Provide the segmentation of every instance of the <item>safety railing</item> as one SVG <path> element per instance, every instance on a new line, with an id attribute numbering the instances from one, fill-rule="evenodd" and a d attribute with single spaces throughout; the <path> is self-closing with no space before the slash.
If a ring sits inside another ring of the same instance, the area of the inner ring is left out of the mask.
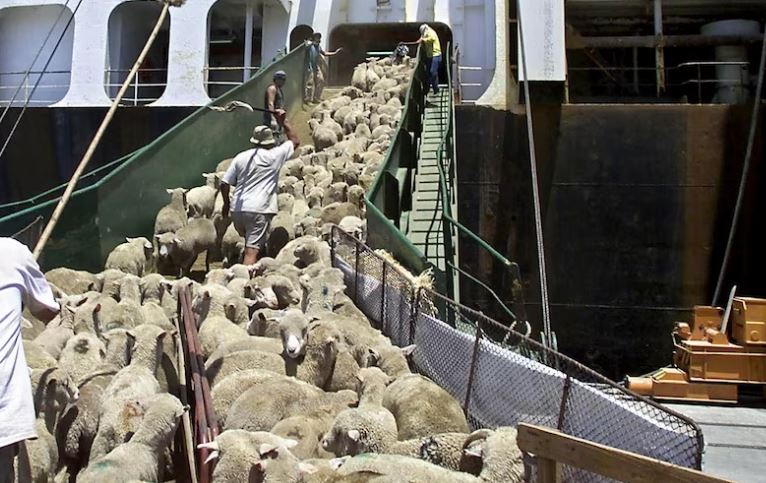
<path id="1" fill-rule="evenodd" d="M 57 70 L 39 71 L 31 70 L 29 71 L 18 71 L 0 72 L 0 106 L 6 106 L 12 102 L 12 106 L 22 106 L 26 104 L 32 106 L 44 106 L 52 104 L 62 99 L 70 87 L 69 80 L 72 71 L 66 70 Z"/>
<path id="2" fill-rule="evenodd" d="M 402 268 L 339 228 L 333 226 L 330 239 L 332 265 L 343 272 L 348 295 L 376 328 L 382 331 L 397 346 L 416 345 L 411 360 L 413 369 L 433 380 L 461 402 L 472 429 L 517 425 L 527 423 L 550 427 L 572 436 L 690 468 L 701 468 L 704 439 L 699 426 L 688 418 L 636 394 L 562 354 L 545 346 L 485 315 L 436 292 Z M 572 467 L 564 467 L 564 481 L 600 481 L 597 476 Z"/>
<path id="3" fill-rule="evenodd" d="M 440 122 L 448 124 L 442 126 L 443 134 L 437 153 L 437 165 L 439 177 L 439 195 L 441 202 L 441 212 L 444 244 L 452 243 L 456 244 L 445 248 L 445 254 L 454 252 L 457 261 L 457 232 L 461 233 L 467 239 L 476 244 L 504 267 L 510 278 L 512 286 L 523 286 L 518 264 L 510 261 L 479 236 L 457 221 L 453 215 L 452 208 L 457 203 L 455 185 L 455 162 L 456 154 L 454 144 L 454 130 L 455 120 L 452 75 L 452 65 L 448 62 L 447 69 L 447 83 L 449 95 L 447 104 L 442 106 L 442 112 L 440 116 Z M 457 272 L 449 275 L 447 279 L 461 276 L 477 284 L 490 295 L 504 313 L 510 318 L 511 324 L 521 323 L 525 325 L 525 332 L 528 336 L 531 328 L 527 319 L 524 305 L 523 290 L 518 290 L 512 294 L 518 314 L 514 313 L 490 287 L 452 263 L 448 263 L 448 270 Z M 431 223 L 431 229 L 436 224 Z"/>
<path id="4" fill-rule="evenodd" d="M 569 66 L 566 88 L 567 102 L 589 101 L 594 98 L 613 97 L 660 97 L 660 90 L 663 98 L 677 98 L 684 101 L 699 104 L 716 102 L 717 91 L 724 88 L 745 90 L 750 87 L 751 81 L 748 71 L 751 63 L 742 61 L 690 61 L 667 67 L 615 66 L 600 65 L 585 67 Z M 657 71 L 663 71 L 666 81 L 663 90 L 657 88 Z M 583 79 L 581 75 L 589 75 L 595 73 L 601 74 L 601 80 L 590 78 Z M 591 95 L 585 95 L 580 92 L 586 88 L 591 91 Z M 718 70 L 727 70 L 721 73 L 727 77 L 720 77 Z"/>
<path id="5" fill-rule="evenodd" d="M 212 479 L 214 461 L 207 461 L 209 449 L 203 445 L 213 441 L 220 431 L 211 398 L 209 382 L 205 374 L 203 357 L 197 329 L 197 319 L 192 310 L 192 297 L 189 287 L 183 287 L 179 292 L 179 307 L 180 335 L 181 343 L 186 360 L 185 386 L 186 392 L 185 396 L 189 402 L 193 419 L 192 425 L 193 431 L 193 443 L 198 481 L 202 483 L 209 483 Z"/>

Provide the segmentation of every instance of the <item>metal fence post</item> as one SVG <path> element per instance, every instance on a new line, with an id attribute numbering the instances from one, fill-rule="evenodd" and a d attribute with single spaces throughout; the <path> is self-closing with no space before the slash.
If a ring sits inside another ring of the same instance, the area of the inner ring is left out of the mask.
<path id="1" fill-rule="evenodd" d="M 478 359 L 480 345 L 480 341 L 483 336 L 483 332 L 480 326 L 480 320 L 478 320 L 473 351 L 466 392 L 464 407 L 464 412 L 466 416 L 468 416 L 470 401 L 475 373 L 475 369 Z"/>
<path id="2" fill-rule="evenodd" d="M 330 248 L 331 262 L 331 266 L 336 267 L 335 259 L 336 243 L 336 238 L 337 234 L 336 232 L 337 226 L 333 225 L 331 229 Z"/>
<path id="3" fill-rule="evenodd" d="M 421 298 L 421 294 L 422 288 L 418 288 L 415 293 L 413 297 L 413 304 L 411 310 L 410 324 L 409 339 L 409 345 L 414 344 L 415 336 L 416 321 L 419 311 L 419 307 Z"/>
<path id="4" fill-rule="evenodd" d="M 557 424 L 557 429 L 562 431 L 562 428 L 566 411 L 568 399 L 570 391 L 571 385 L 571 375 L 567 374 L 564 384 L 559 414 Z"/>
<path id="5" fill-rule="evenodd" d="M 355 264 L 354 268 L 355 270 L 354 274 L 355 278 L 354 289 L 354 301 L 355 305 L 358 305 L 358 294 L 359 282 L 360 260 L 360 248 L 359 243 L 357 240 L 355 243 Z"/>
<path id="6" fill-rule="evenodd" d="M 380 327 L 385 331 L 386 327 L 385 320 L 386 322 L 385 315 L 386 293 L 386 275 L 387 263 L 382 261 L 382 281 L 381 290 L 382 292 L 381 297 L 380 320 Z"/>

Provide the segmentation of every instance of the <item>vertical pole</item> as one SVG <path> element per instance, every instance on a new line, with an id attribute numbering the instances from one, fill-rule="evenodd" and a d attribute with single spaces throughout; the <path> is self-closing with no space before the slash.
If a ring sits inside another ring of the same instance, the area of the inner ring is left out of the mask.
<path id="1" fill-rule="evenodd" d="M 138 71 L 134 79 L 134 107 L 138 105 L 138 95 L 139 77 L 139 73 Z"/>
<path id="2" fill-rule="evenodd" d="M 387 262 L 384 261 L 382 265 L 382 278 L 381 291 L 382 289 L 381 299 L 380 318 L 379 327 L 385 331 L 385 315 L 386 293 L 386 276 Z"/>
<path id="3" fill-rule="evenodd" d="M 355 239 L 355 259 L 354 272 L 355 276 L 354 291 L 354 304 L 358 306 L 359 279 L 360 261 L 360 242 Z"/>
<path id="4" fill-rule="evenodd" d="M 243 82 L 247 82 L 249 79 L 251 74 L 252 60 L 252 53 L 253 23 L 254 9 L 252 3 L 248 2 L 246 6 L 245 21 L 244 57 L 243 67 L 244 65 L 243 76 Z"/>
<path id="5" fill-rule="evenodd" d="M 697 82 L 698 100 L 698 104 L 702 104 L 702 99 L 701 78 L 701 66 L 698 62 L 697 67 Z"/>
<path id="6" fill-rule="evenodd" d="M 632 50 L 633 58 L 633 84 L 634 90 L 636 94 L 640 94 L 639 78 L 638 61 L 638 48 L 634 46 Z"/>
<path id="7" fill-rule="evenodd" d="M 663 26 L 662 0 L 654 0 L 654 25 L 655 35 L 659 41 L 655 51 L 656 63 L 657 95 L 658 97 L 665 93 L 666 85 L 665 72 L 664 49 L 662 46 Z"/>
<path id="8" fill-rule="evenodd" d="M 474 383 L 475 369 L 478 358 L 480 346 L 480 342 L 483 336 L 483 332 L 481 328 L 481 318 L 477 322 L 476 332 L 471 363 L 467 385 L 464 407 L 464 412 L 467 418 L 469 412 L 469 408 L 473 382 Z"/>

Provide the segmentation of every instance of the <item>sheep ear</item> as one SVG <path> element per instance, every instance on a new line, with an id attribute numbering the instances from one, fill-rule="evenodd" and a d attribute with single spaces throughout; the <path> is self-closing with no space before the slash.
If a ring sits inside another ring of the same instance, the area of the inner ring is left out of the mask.
<path id="1" fill-rule="evenodd" d="M 153 249 L 153 246 L 151 242 L 147 241 L 144 243 L 144 247 L 147 249 Z"/>
<path id="2" fill-rule="evenodd" d="M 173 194 L 173 190 L 171 189 L 166 189 L 166 192 L 169 194 Z"/>
<path id="3" fill-rule="evenodd" d="M 483 457 L 483 453 L 482 448 L 480 445 L 474 445 L 476 446 L 468 447 L 463 449 L 463 453 L 468 456 L 472 456 L 476 457 L 481 458 Z"/>
<path id="4" fill-rule="evenodd" d="M 212 451 L 203 463 L 203 464 L 207 464 L 212 461 L 218 458 L 220 454 L 219 451 Z"/>
<path id="5" fill-rule="evenodd" d="M 353 441 L 358 442 L 361 436 L 359 431 L 354 429 L 347 431 L 347 436 Z"/>
<path id="6" fill-rule="evenodd" d="M 160 237 L 160 235 L 159 234 L 155 234 L 154 237 L 155 240 L 159 241 Z"/>
<path id="7" fill-rule="evenodd" d="M 417 346 L 415 345 L 410 345 L 408 346 L 402 347 L 401 350 L 402 354 L 406 357 L 411 355 L 415 350 Z"/>
<path id="8" fill-rule="evenodd" d="M 130 331 L 126 331 L 126 335 L 130 338 L 135 341 L 136 337 L 136 336 L 135 332 L 128 330 Z"/>
<path id="9" fill-rule="evenodd" d="M 21 327 L 27 329 L 31 329 L 33 326 L 31 322 L 24 318 L 22 318 L 21 321 Z"/>
<path id="10" fill-rule="evenodd" d="M 257 302 L 256 301 L 251 299 L 247 299 L 246 301 L 245 299 L 245 303 L 249 308 L 255 306 Z"/>
<path id="11" fill-rule="evenodd" d="M 298 441 L 290 439 L 284 439 L 283 442 L 284 447 L 289 449 L 294 447 L 298 445 L 299 443 Z"/>
<path id="12" fill-rule="evenodd" d="M 135 240 L 135 238 L 126 237 L 125 240 L 129 243 Z"/>
<path id="13" fill-rule="evenodd" d="M 313 474 L 317 472 L 318 470 L 315 466 L 308 463 L 300 462 L 298 465 L 298 469 L 300 473 L 305 474 Z"/>
<path id="14" fill-rule="evenodd" d="M 275 445 L 264 443 L 260 445 L 259 449 L 259 453 L 262 457 L 268 454 L 273 452 L 278 453 L 279 447 Z"/>
<path id="15" fill-rule="evenodd" d="M 202 443 L 198 444 L 197 447 L 199 449 L 207 449 L 215 451 L 219 451 L 220 449 L 218 442 L 214 441 L 210 441 L 212 442 Z M 189 406 L 185 406 L 186 409 Z"/>
<path id="16" fill-rule="evenodd" d="M 174 244 L 178 244 L 182 242 L 181 238 L 175 237 L 174 236 L 173 241 Z"/>
<path id="17" fill-rule="evenodd" d="M 102 305 L 99 303 L 94 306 L 93 311 L 94 314 L 100 312 L 102 308 Z"/>

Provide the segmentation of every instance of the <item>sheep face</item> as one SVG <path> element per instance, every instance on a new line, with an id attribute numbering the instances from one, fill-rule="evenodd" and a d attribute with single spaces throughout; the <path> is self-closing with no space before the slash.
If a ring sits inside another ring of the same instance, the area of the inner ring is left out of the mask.
<path id="1" fill-rule="evenodd" d="M 171 256 L 171 254 L 177 245 L 177 238 L 174 233 L 167 232 L 159 235 L 155 235 L 155 239 L 157 243 L 158 249 L 158 255 L 160 259 L 164 259 Z"/>
<path id="2" fill-rule="evenodd" d="M 255 284 L 248 284 L 245 288 L 244 292 L 246 297 L 251 299 L 255 302 L 254 306 L 257 308 L 279 309 L 279 303 L 277 295 L 271 287 L 260 287 Z"/>
<path id="3" fill-rule="evenodd" d="M 285 355 L 291 358 L 296 358 L 305 354 L 308 332 L 309 321 L 300 310 L 289 310 L 280 321 L 279 326 L 280 334 Z"/>

